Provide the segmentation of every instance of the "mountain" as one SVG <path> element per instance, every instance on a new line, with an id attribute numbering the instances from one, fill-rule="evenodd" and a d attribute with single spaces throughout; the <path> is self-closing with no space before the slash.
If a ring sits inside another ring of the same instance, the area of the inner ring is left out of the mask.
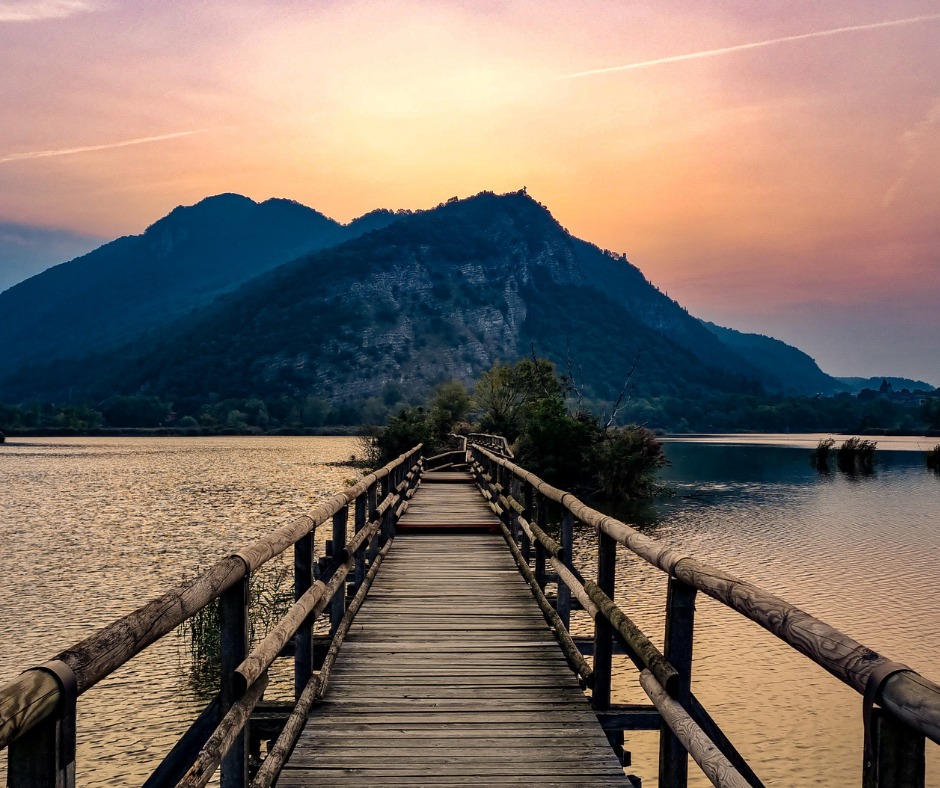
<path id="1" fill-rule="evenodd" d="M 0 296 L 0 341 L 16 349 L 4 367 L 16 373 L 0 377 L 0 401 L 62 398 L 67 391 L 99 400 L 117 393 L 155 393 L 167 398 L 315 396 L 331 402 L 360 401 L 392 386 L 418 398 L 436 383 L 453 377 L 470 382 L 497 360 L 512 361 L 536 352 L 571 370 L 589 399 L 613 401 L 634 364 L 633 388 L 638 396 L 694 396 L 698 393 L 818 392 L 830 381 L 805 354 L 780 342 L 703 324 L 650 283 L 624 256 L 611 254 L 568 234 L 544 207 L 522 192 L 500 195 L 487 192 L 420 212 L 374 211 L 344 226 L 293 202 L 274 200 L 259 204 L 237 195 L 223 195 L 171 213 L 140 236 L 122 239 L 32 279 Z M 771 348 L 776 362 L 765 362 Z"/>
<path id="2" fill-rule="evenodd" d="M 770 390 L 788 394 L 801 394 L 814 393 L 831 394 L 847 389 L 842 381 L 825 374 L 810 356 L 802 351 L 779 340 L 759 334 L 745 333 L 704 321 L 700 322 L 727 347 L 732 349 L 736 354 L 761 371 L 762 380 Z"/>
<path id="3" fill-rule="evenodd" d="M 122 237 L 85 255 L 42 272 L 0 294 L 0 347 L 4 348 L 0 377 L 11 377 L 24 362 L 74 359 L 92 352 L 104 352 L 148 332 L 154 333 L 193 310 L 201 309 L 219 295 L 302 254 L 334 244 L 391 221 L 381 212 L 344 226 L 296 202 L 276 198 L 260 203 L 239 195 L 225 194 L 207 198 L 191 207 L 178 207 L 137 236 Z"/>

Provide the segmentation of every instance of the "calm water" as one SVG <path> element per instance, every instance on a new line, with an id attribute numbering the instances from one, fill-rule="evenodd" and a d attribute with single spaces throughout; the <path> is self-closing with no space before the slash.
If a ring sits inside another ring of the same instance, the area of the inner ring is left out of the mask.
<path id="1" fill-rule="evenodd" d="M 162 439 L 33 439 L 11 442 L 0 448 L 0 486 L 5 502 L 0 514 L 0 573 L 5 583 L 0 618 L 0 681 L 5 681 L 144 602 L 220 556 L 304 512 L 346 484 L 356 474 L 349 468 L 323 464 L 346 459 L 355 449 L 353 438 Z M 937 441 L 880 440 L 876 472 L 872 477 L 821 476 L 808 465 L 807 452 L 817 437 L 767 436 L 739 445 L 740 439 L 669 442 L 667 452 L 674 464 L 663 477 L 676 494 L 632 515 L 644 530 L 781 595 L 872 648 L 900 660 L 937 681 L 940 677 L 940 595 L 936 582 L 940 556 L 940 478 L 924 469 L 923 452 Z M 768 785 L 860 785 L 861 697 L 754 625 L 705 597 L 698 603 L 694 668 L 696 693 Z M 140 784 L 201 707 L 180 641 L 170 635 L 87 694 L 79 702 L 79 784 L 92 786 Z M 661 642 L 665 584 L 662 574 L 621 553 L 617 598 L 656 641 Z M 635 772 L 655 786 L 656 735 L 643 733 L 630 740 Z M 625 664 L 614 685 L 617 701 L 645 701 L 634 674 Z M 579 531 L 576 561 L 593 567 L 593 534 Z M 928 744 L 928 783 L 940 786 L 940 748 Z M 589 624 L 575 615 L 574 627 L 587 633 Z"/>

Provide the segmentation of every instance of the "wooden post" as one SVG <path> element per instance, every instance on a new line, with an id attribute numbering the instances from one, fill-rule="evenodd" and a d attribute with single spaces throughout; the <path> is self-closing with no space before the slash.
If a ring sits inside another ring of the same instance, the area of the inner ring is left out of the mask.
<path id="1" fill-rule="evenodd" d="M 347 540 L 348 506 L 345 506 L 333 515 L 332 522 L 333 560 L 334 567 L 338 565 L 339 561 Z M 330 604 L 330 636 L 334 634 L 340 623 L 345 612 L 345 585 L 342 591 L 337 593 Z"/>
<path id="2" fill-rule="evenodd" d="M 573 527 L 574 519 L 572 514 L 567 509 L 563 509 L 563 513 L 561 521 L 561 544 L 563 550 L 561 560 L 568 569 L 572 569 L 573 537 Z M 568 630 L 570 628 L 571 594 L 570 590 L 563 580 L 559 579 L 557 585 L 557 599 L 556 608 L 560 618 Z"/>
<path id="3" fill-rule="evenodd" d="M 534 497 L 532 485 L 525 481 L 522 485 L 523 495 L 524 517 L 531 523 L 533 520 Z M 522 554 L 527 564 L 531 558 L 531 545 L 527 535 L 523 531 L 522 540 Z"/>
<path id="4" fill-rule="evenodd" d="M 383 518 L 382 525 L 379 532 L 378 547 L 383 547 L 387 541 L 390 535 L 390 509 L 386 509 Z M 382 479 L 380 483 L 380 489 L 378 499 L 378 504 L 385 500 L 392 486 L 391 481 L 391 473 Z"/>
<path id="5" fill-rule="evenodd" d="M 538 586 L 544 591 L 546 584 L 546 573 L 545 569 L 546 559 L 546 552 L 540 541 L 537 541 L 535 545 L 535 575 Z M 544 531 L 547 527 L 547 500 L 544 495 L 538 493 L 537 500 L 538 509 L 537 514 L 537 525 Z"/>
<path id="6" fill-rule="evenodd" d="M 361 494 L 355 499 L 354 520 L 354 528 L 357 533 L 363 529 L 367 524 L 366 511 L 367 503 L 366 494 Z M 363 545 L 356 555 L 356 559 L 354 581 L 355 589 L 358 590 L 364 580 L 366 572 L 365 563 L 365 558 L 366 550 L 368 545 Z"/>
<path id="7" fill-rule="evenodd" d="M 675 700 L 691 714 L 691 679 L 694 627 L 694 616 L 696 589 L 671 576 L 667 588 L 666 615 L 664 647 L 664 656 L 680 675 Z M 685 788 L 688 780 L 688 752 L 666 723 L 662 721 L 660 735 L 660 751 L 659 784 L 662 788 Z"/>
<path id="8" fill-rule="evenodd" d="M 299 698 L 312 674 L 313 666 L 313 634 L 311 622 L 304 622 L 295 635 L 294 664 L 295 698 Z M 313 573 L 314 535 L 312 531 L 297 541 L 294 546 L 294 600 L 299 600 L 314 582 Z"/>
<path id="9" fill-rule="evenodd" d="M 872 749 L 870 761 L 863 762 L 863 788 L 925 788 L 925 737 L 910 728 L 880 708 L 873 708 L 870 723 L 870 730 Z"/>
<path id="10" fill-rule="evenodd" d="M 220 716 L 225 716 L 236 700 L 234 677 L 235 668 L 247 657 L 249 644 L 248 612 L 249 594 L 249 577 L 246 571 L 245 577 L 220 596 L 221 663 Z M 221 784 L 223 788 L 245 788 L 248 784 L 248 726 L 246 726 L 222 760 L 221 767 Z"/>
<path id="11" fill-rule="evenodd" d="M 594 686 L 592 694 L 592 705 L 597 710 L 607 709 L 610 705 L 613 633 L 611 625 L 604 616 L 599 615 L 595 619 L 594 650 Z M 613 601 L 615 594 L 614 589 L 616 565 L 616 541 L 602 530 L 599 534 L 597 586 Z"/>
<path id="12" fill-rule="evenodd" d="M 366 495 L 366 501 L 367 519 L 370 523 L 374 520 L 377 501 L 378 482 L 373 482 L 368 489 Z M 372 566 L 379 551 L 381 539 L 381 531 L 371 539 L 368 547 L 367 554 L 369 569 Z"/>
<path id="13" fill-rule="evenodd" d="M 76 716 L 77 687 L 74 673 L 63 662 L 53 661 L 39 669 L 53 673 L 60 688 L 60 701 L 55 713 L 41 722 L 25 734 L 11 743 L 8 748 L 8 768 L 7 785 L 11 788 L 75 788 Z"/>

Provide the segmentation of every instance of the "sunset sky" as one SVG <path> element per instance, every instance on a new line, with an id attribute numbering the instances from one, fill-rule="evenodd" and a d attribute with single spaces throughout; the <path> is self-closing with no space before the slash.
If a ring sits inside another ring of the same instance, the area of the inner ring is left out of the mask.
<path id="1" fill-rule="evenodd" d="M 425 209 L 453 196 L 527 188 L 571 233 L 627 255 L 654 282 L 701 318 L 794 343 L 836 375 L 901 375 L 940 382 L 940 2 L 905 0 L 604 2 L 521 0 L 342 2 L 123 2 L 119 0 L 0 0 L 0 288 L 121 234 L 135 234 L 176 206 L 222 192 L 293 198 L 343 222 L 376 207 Z"/>

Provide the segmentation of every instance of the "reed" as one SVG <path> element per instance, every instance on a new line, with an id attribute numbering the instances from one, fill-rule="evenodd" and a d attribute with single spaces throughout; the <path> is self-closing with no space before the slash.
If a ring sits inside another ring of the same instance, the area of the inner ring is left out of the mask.
<path id="1" fill-rule="evenodd" d="M 873 473 L 874 453 L 877 445 L 875 441 L 855 437 L 851 437 L 842 443 L 837 452 L 837 462 L 839 469 L 846 473 L 852 474 L 860 472 L 865 473 Z"/>
<path id="2" fill-rule="evenodd" d="M 814 468 L 824 473 L 829 472 L 829 460 L 831 452 L 835 444 L 835 439 L 830 437 L 819 441 L 815 449 L 811 452 L 810 461 Z"/>
<path id="3" fill-rule="evenodd" d="M 927 468 L 940 474 L 940 443 L 939 443 L 926 453 L 926 462 Z"/>
<path id="4" fill-rule="evenodd" d="M 220 667 L 220 654 L 221 632 L 219 599 L 215 599 L 188 619 L 178 628 L 177 633 L 189 654 L 189 682 L 198 693 L 208 692 L 213 693 L 217 690 Z M 252 644 L 260 641 L 293 604 L 293 572 L 281 555 L 251 575 L 249 586 L 249 636 Z"/>

